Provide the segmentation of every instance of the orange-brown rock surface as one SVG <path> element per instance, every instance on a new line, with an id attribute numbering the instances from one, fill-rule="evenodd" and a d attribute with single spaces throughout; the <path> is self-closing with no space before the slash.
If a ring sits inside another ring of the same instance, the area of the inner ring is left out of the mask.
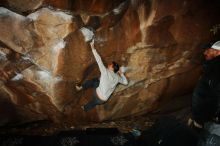
<path id="1" fill-rule="evenodd" d="M 44 120 L 48 120 L 59 123 L 65 121 L 71 122 L 76 125 L 93 121 L 112 120 L 123 117 L 144 114 L 155 110 L 168 99 L 183 95 L 192 91 L 201 71 L 200 66 L 202 51 L 202 47 L 210 41 L 220 38 L 220 4 L 215 0 L 211 3 L 203 0 L 197 0 L 193 1 L 189 0 L 182 1 L 168 0 L 164 1 L 158 0 L 151 1 L 145 0 L 68 0 L 39 0 L 33 1 L 5 0 L 0 2 L 0 47 L 0 126 L 11 124 L 16 124 Z M 88 35 L 83 33 L 81 29 L 89 27 L 95 29 L 95 47 L 105 63 L 115 60 L 120 64 L 130 67 L 126 75 L 129 80 L 129 86 L 124 86 L 120 85 L 106 104 L 97 107 L 93 110 L 86 113 L 81 110 L 80 106 L 85 104 L 91 98 L 92 90 L 77 92 L 74 88 L 75 84 L 97 76 L 100 74 L 88 43 L 85 40 Z"/>

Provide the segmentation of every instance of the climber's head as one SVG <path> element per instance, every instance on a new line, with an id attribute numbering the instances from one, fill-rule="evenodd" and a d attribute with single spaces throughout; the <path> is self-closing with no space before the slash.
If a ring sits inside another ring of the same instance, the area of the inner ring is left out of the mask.
<path id="1" fill-rule="evenodd" d="M 116 62 L 112 61 L 109 65 L 108 63 L 108 69 L 114 71 L 116 74 L 118 72 L 120 67 L 119 66 Z"/>

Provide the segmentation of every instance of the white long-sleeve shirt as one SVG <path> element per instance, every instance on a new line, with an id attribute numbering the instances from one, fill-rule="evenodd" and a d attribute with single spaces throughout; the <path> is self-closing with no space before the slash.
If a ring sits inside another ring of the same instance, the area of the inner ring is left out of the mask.
<path id="1" fill-rule="evenodd" d="M 115 89 L 117 84 L 120 83 L 126 85 L 128 84 L 127 78 L 123 75 L 125 74 L 118 75 L 120 74 L 114 72 L 114 71 L 107 69 L 104 65 L 101 59 L 101 58 L 97 52 L 95 48 L 92 48 L 92 51 L 97 63 L 99 67 L 100 73 L 101 71 L 100 83 L 98 87 L 96 89 L 97 94 L 101 100 L 106 101 L 107 101 Z"/>

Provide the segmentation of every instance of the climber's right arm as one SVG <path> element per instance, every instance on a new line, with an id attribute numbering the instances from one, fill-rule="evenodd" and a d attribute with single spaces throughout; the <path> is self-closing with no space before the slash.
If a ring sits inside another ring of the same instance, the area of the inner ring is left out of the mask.
<path id="1" fill-rule="evenodd" d="M 106 71 L 106 67 L 104 65 L 100 56 L 97 52 L 95 48 L 94 47 L 94 40 L 92 40 L 92 42 L 90 44 L 92 51 L 93 54 L 99 67 L 101 73 L 104 73 Z"/>

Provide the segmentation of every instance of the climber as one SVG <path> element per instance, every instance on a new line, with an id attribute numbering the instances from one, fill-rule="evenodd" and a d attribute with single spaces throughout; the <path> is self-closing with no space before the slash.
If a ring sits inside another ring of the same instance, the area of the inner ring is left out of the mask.
<path id="1" fill-rule="evenodd" d="M 94 41 L 93 39 L 90 43 L 91 48 L 94 56 L 98 65 L 101 74 L 100 78 L 93 78 L 95 79 L 85 81 L 82 85 L 76 85 L 76 90 L 79 91 L 83 89 L 93 88 L 94 90 L 93 97 L 94 98 L 81 108 L 85 111 L 88 111 L 95 107 L 97 105 L 99 105 L 105 103 L 109 98 L 115 89 L 117 84 L 120 83 L 126 85 L 128 84 L 128 82 L 124 74 L 125 70 L 124 72 L 122 68 L 121 71 L 119 65 L 115 62 L 110 63 L 107 68 L 104 65 L 101 59 L 101 58 L 94 47 Z"/>
<path id="2" fill-rule="evenodd" d="M 203 65 L 203 72 L 204 72 L 199 81 L 193 93 L 192 102 L 192 116 L 193 120 L 189 119 L 188 124 L 193 123 L 195 127 L 200 128 L 202 128 L 204 123 L 213 119 L 219 119 L 220 117 L 220 110 L 219 106 L 220 100 L 220 41 L 218 41 L 212 45 L 211 48 L 206 49 L 204 53 L 205 59 L 206 60 Z"/>

